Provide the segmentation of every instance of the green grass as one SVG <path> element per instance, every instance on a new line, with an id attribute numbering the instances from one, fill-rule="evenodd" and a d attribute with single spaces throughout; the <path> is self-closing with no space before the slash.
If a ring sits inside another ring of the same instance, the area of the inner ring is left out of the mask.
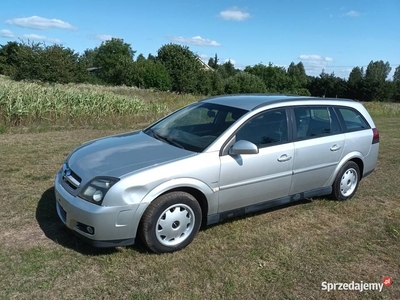
<path id="1" fill-rule="evenodd" d="M 84 141 L 144 126 L 164 114 L 196 100 L 201 97 L 128 88 L 81 85 L 55 85 L 15 82 L 0 76 L 0 175 L 2 179 L 0 221 L 0 299 L 119 299 L 370 299 L 400 299 L 400 208 L 398 196 L 400 189 L 400 153 L 399 149 L 400 105 L 387 103 L 364 103 L 374 119 L 381 135 L 378 169 L 362 181 L 355 199 L 341 203 L 319 199 L 228 221 L 201 231 L 190 246 L 178 253 L 159 255 L 150 254 L 139 241 L 135 246 L 104 250 L 92 248 L 79 240 L 60 223 L 55 211 L 53 178 L 69 151 Z M 340 282 L 380 282 L 384 276 L 391 276 L 395 283 L 381 292 L 321 292 L 321 281 Z"/>
<path id="2" fill-rule="evenodd" d="M 121 130 L 79 129 L 23 133 L 8 133 L 0 135 L 0 175 L 2 179 L 0 221 L 0 299 L 237 299 L 400 299 L 400 208 L 398 196 L 400 191 L 399 168 L 400 164 L 399 137 L 400 118 L 375 118 L 381 137 L 379 161 L 377 170 L 362 181 L 355 198 L 346 202 L 337 202 L 320 199 L 231 220 L 201 231 L 192 244 L 182 251 L 171 254 L 155 255 L 147 251 L 140 242 L 135 246 L 104 250 L 92 248 L 79 240 L 60 223 L 55 211 L 53 178 L 69 151 L 84 141 L 119 132 Z M 381 293 L 370 291 L 363 292 L 339 291 L 327 293 L 321 290 L 321 282 L 380 282 L 384 276 L 391 276 L 394 283 Z"/>

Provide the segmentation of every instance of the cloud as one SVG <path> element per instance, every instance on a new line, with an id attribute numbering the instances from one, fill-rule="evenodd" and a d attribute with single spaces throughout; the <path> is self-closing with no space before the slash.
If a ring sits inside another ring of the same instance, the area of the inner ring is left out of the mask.
<path id="1" fill-rule="evenodd" d="M 20 27 L 35 29 L 76 29 L 75 27 L 68 23 L 64 21 L 56 19 L 50 19 L 44 18 L 37 16 L 31 16 L 33 17 L 21 18 L 16 18 L 8 20 L 5 22 L 8 24 L 14 25 Z"/>
<path id="2" fill-rule="evenodd" d="M 184 44 L 200 46 L 212 46 L 214 47 L 221 46 L 221 44 L 215 41 L 207 39 L 205 39 L 200 36 L 196 36 L 191 38 L 187 38 L 179 36 L 171 36 L 167 38 L 171 41 L 180 43 Z"/>
<path id="3" fill-rule="evenodd" d="M 232 59 L 226 59 L 225 58 L 224 63 L 226 63 L 230 61 L 232 65 L 235 65 L 236 63 L 236 61 Z"/>
<path id="4" fill-rule="evenodd" d="M 199 57 L 203 60 L 207 59 L 210 57 L 208 55 L 204 54 L 198 54 Z"/>
<path id="5" fill-rule="evenodd" d="M 113 36 L 104 34 L 97 34 L 99 35 L 95 35 L 94 38 L 98 40 L 105 41 L 110 40 L 114 37 Z"/>
<path id="6" fill-rule="evenodd" d="M 243 11 L 236 7 L 234 7 L 227 10 L 221 11 L 219 14 L 220 17 L 226 20 L 241 21 L 243 21 L 251 17 L 250 13 Z"/>
<path id="7" fill-rule="evenodd" d="M 47 42 L 59 44 L 61 41 L 59 39 L 55 39 L 49 38 L 45 36 L 34 34 L 25 34 L 21 37 L 30 40 L 43 42 Z"/>
<path id="8" fill-rule="evenodd" d="M 0 37 L 6 37 L 10 38 L 15 37 L 14 33 L 9 30 L 5 29 L 1 30 L 0 31 Z"/>
<path id="9" fill-rule="evenodd" d="M 300 54 L 299 59 L 303 60 L 312 61 L 323 61 L 328 62 L 333 61 L 333 59 L 329 57 L 325 57 L 318 55 L 301 55 Z"/>
<path id="10" fill-rule="evenodd" d="M 349 17 L 359 17 L 361 14 L 358 12 L 354 10 L 351 10 L 346 13 L 342 15 L 344 16 Z"/>
<path id="11" fill-rule="evenodd" d="M 307 74 L 315 76 L 320 74 L 322 70 L 322 69 L 326 69 L 328 63 L 333 61 L 334 60 L 330 57 L 326 57 L 319 55 L 306 55 L 304 54 L 299 56 L 299 59 L 304 62 L 303 63 Z"/>

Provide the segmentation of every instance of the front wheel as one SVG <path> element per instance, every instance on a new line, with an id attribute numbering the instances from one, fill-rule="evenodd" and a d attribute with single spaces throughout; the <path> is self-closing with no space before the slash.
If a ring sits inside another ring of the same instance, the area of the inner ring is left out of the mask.
<path id="1" fill-rule="evenodd" d="M 349 161 L 341 168 L 336 178 L 332 187 L 333 189 L 332 193 L 332 197 L 336 200 L 342 201 L 347 200 L 353 197 L 358 187 L 360 179 L 360 173 L 358 165 L 354 161 Z"/>
<path id="2" fill-rule="evenodd" d="M 141 238 L 148 248 L 157 253 L 172 252 L 182 249 L 192 242 L 200 227 L 202 220 L 202 215 L 200 206 L 197 200 L 190 194 L 183 192 L 172 192 L 161 196 L 153 201 L 146 210 L 142 218 L 140 229 Z"/>

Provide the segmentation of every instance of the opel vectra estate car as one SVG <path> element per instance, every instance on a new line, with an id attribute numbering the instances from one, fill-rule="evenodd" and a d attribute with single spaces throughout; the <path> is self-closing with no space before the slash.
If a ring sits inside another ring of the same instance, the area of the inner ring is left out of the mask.
<path id="1" fill-rule="evenodd" d="M 379 147 L 379 133 L 366 109 L 359 103 L 352 100 L 286 96 L 248 95 L 235 95 L 213 97 L 189 105 L 169 115 L 143 130 L 103 138 L 85 143 L 71 152 L 66 159 L 55 180 L 55 192 L 57 212 L 63 223 L 81 237 L 96 247 L 113 247 L 133 244 L 139 236 L 148 248 L 157 253 L 176 251 L 185 247 L 193 240 L 201 225 L 213 224 L 230 217 L 260 210 L 310 197 L 329 195 L 338 200 L 347 200 L 354 195 L 361 179 L 371 173 L 376 167 Z"/>

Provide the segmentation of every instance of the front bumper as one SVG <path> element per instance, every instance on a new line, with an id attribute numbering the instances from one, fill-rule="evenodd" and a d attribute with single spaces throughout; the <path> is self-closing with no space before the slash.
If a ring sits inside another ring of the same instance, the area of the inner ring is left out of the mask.
<path id="1" fill-rule="evenodd" d="M 134 243 L 136 234 L 136 226 L 133 226 L 133 219 L 138 205 L 115 206 L 101 206 L 91 203 L 76 196 L 71 195 L 61 184 L 62 177 L 60 171 L 55 178 L 55 192 L 57 213 L 62 222 L 77 235 L 90 244 L 96 247 L 113 247 L 130 245 Z"/>

